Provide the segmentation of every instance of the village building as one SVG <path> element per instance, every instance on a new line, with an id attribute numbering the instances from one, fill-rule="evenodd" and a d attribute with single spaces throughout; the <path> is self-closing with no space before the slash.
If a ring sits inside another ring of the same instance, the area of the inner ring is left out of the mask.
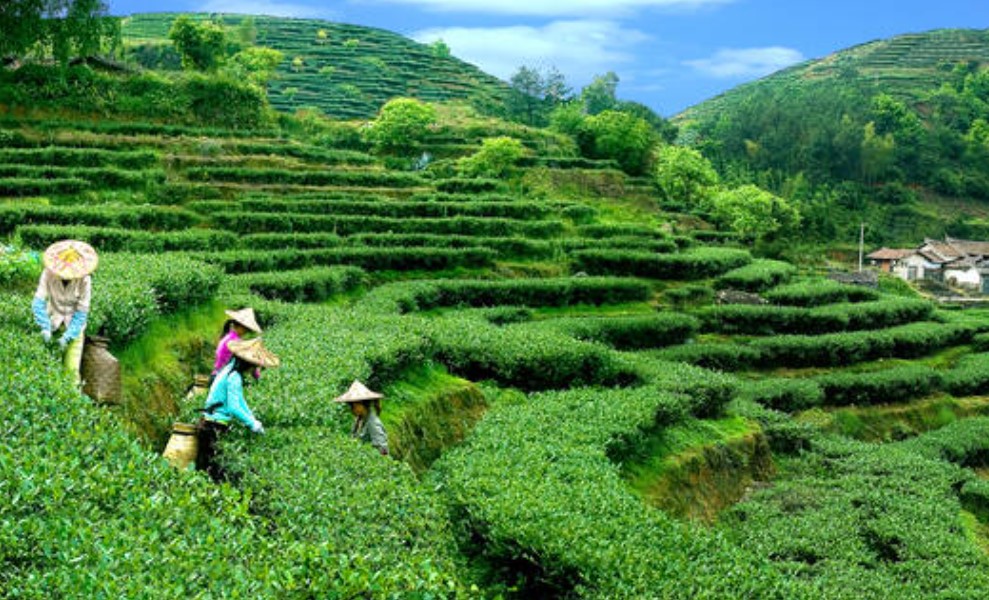
<path id="1" fill-rule="evenodd" d="M 900 249 L 882 248 L 866 256 L 873 266 L 884 272 L 890 273 L 908 281 L 927 280 L 939 281 L 953 287 L 964 288 L 989 294 L 989 242 L 964 240 L 947 237 L 943 240 L 927 239 L 916 249 Z"/>

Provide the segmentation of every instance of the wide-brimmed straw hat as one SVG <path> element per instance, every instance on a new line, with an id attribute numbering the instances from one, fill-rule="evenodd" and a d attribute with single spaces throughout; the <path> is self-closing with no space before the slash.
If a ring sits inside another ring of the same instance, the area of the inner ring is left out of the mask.
<path id="1" fill-rule="evenodd" d="M 371 391 L 363 384 L 359 380 L 354 380 L 347 392 L 333 400 L 336 402 L 343 403 L 352 403 L 383 398 L 383 394 Z"/>
<path id="2" fill-rule="evenodd" d="M 248 329 L 259 334 L 263 332 L 257 321 L 253 309 L 248 307 L 237 311 L 230 310 L 226 310 L 225 313 L 230 319 L 242 325 Z"/>
<path id="3" fill-rule="evenodd" d="M 46 268 L 61 279 L 67 280 L 83 278 L 93 272 L 98 266 L 99 258 L 94 248 L 86 242 L 75 240 L 61 240 L 50 245 L 44 252 L 43 261 Z"/>
<path id="4" fill-rule="evenodd" d="M 247 340 L 236 340 L 228 343 L 228 348 L 233 355 L 240 359 L 265 368 L 272 368 L 280 366 L 280 361 L 278 357 L 264 346 L 260 337 Z"/>

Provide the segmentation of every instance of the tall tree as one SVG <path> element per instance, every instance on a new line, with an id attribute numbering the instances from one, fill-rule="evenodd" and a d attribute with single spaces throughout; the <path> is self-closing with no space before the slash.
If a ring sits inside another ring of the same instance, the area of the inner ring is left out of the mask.
<path id="1" fill-rule="evenodd" d="M 112 24 L 117 21 L 106 16 L 107 4 L 100 0 L 4 0 L 0 5 L 0 57 L 22 56 L 32 50 L 48 53 L 64 64 L 72 55 L 90 55 L 99 51 L 104 40 L 111 39 L 116 31 Z"/>
<path id="2" fill-rule="evenodd" d="M 595 115 L 607 110 L 614 109 L 617 102 L 616 91 L 619 80 L 618 76 L 613 72 L 609 72 L 603 75 L 596 76 L 590 84 L 583 88 L 581 95 L 587 114 L 591 115 Z"/>
<path id="3" fill-rule="evenodd" d="M 212 22 L 197 23 L 186 15 L 180 15 L 173 23 L 168 34 L 176 49 L 182 57 L 183 68 L 204 71 L 215 71 L 223 61 L 226 50 L 226 35 L 222 26 Z"/>
<path id="4" fill-rule="evenodd" d="M 509 80 L 511 88 L 507 103 L 509 117 L 532 126 L 544 126 L 548 124 L 550 114 L 556 107 L 570 99 L 572 91 L 567 84 L 564 75 L 553 66 L 544 74 L 534 67 L 521 66 Z"/>

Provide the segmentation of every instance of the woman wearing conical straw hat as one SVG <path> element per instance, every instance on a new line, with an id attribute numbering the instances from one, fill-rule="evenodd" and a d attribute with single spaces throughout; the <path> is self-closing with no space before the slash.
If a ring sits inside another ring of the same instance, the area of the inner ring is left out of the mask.
<path id="1" fill-rule="evenodd" d="M 51 343 L 54 334 L 64 329 L 58 340 L 59 347 L 64 353 L 64 366 L 77 385 L 80 381 L 80 368 L 85 331 L 90 307 L 92 289 L 91 274 L 98 265 L 99 259 L 95 250 L 87 243 L 76 240 L 63 240 L 50 245 L 43 254 L 44 269 L 32 303 L 32 311 L 45 343 Z"/>
<path id="2" fill-rule="evenodd" d="M 382 423 L 378 415 L 380 411 L 380 400 L 384 395 L 372 391 L 355 379 L 346 393 L 334 399 L 335 402 L 348 404 L 355 419 L 350 435 L 364 442 L 368 442 L 383 455 L 389 455 L 387 436 Z"/>
<path id="3" fill-rule="evenodd" d="M 215 353 L 215 362 L 210 378 L 210 384 L 220 371 L 233 357 L 228 344 L 242 339 L 250 332 L 261 334 L 262 330 L 258 323 L 253 309 L 248 307 L 237 311 L 229 310 L 224 311 L 228 318 L 225 323 Z M 255 370 L 253 374 L 256 380 L 260 375 L 260 370 Z"/>
<path id="4" fill-rule="evenodd" d="M 215 459 L 217 441 L 222 434 L 229 430 L 230 421 L 239 421 L 255 433 L 262 434 L 264 430 L 262 423 L 254 415 L 246 402 L 244 394 L 245 379 L 248 373 L 260 368 L 273 368 L 279 366 L 280 360 L 263 345 L 261 338 L 254 338 L 249 340 L 239 340 L 228 343 L 233 357 L 218 373 L 210 388 L 205 404 L 203 418 L 199 425 L 198 439 L 199 445 L 196 463 L 197 469 L 206 471 L 214 481 L 219 482 L 225 478 L 224 472 Z"/>

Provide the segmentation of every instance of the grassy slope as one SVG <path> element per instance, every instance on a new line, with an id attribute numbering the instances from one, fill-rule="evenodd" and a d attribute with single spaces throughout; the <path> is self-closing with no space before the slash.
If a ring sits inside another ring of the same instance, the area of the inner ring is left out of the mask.
<path id="1" fill-rule="evenodd" d="M 989 30 L 959 30 L 951 29 L 904 35 L 859 45 L 790 67 L 751 83 L 744 84 L 687 109 L 673 119 L 678 122 L 714 119 L 720 113 L 731 110 L 754 92 L 764 87 L 815 86 L 829 87 L 851 85 L 880 89 L 899 99 L 912 103 L 919 99 L 919 92 L 934 89 L 944 76 L 943 64 L 971 60 L 989 64 Z"/>
<path id="2" fill-rule="evenodd" d="M 378 29 L 311 19 L 294 19 L 271 17 L 254 17 L 257 30 L 257 44 L 281 50 L 286 56 L 269 90 L 272 105 L 278 110 L 289 111 L 302 107 L 317 107 L 327 115 L 337 118 L 366 118 L 374 115 L 382 104 L 396 96 L 416 97 L 426 101 L 469 99 L 480 106 L 489 106 L 500 101 L 507 89 L 506 84 L 469 64 L 450 56 L 439 56 L 429 47 L 394 33 Z M 177 14 L 171 13 L 136 14 L 125 19 L 123 29 L 125 43 L 167 43 L 167 30 Z M 244 16 L 224 14 L 223 21 L 234 28 Z M 302 67 L 295 68 L 292 63 L 296 57 L 303 59 Z M 316 37 L 321 29 L 328 35 L 324 40 Z"/>

